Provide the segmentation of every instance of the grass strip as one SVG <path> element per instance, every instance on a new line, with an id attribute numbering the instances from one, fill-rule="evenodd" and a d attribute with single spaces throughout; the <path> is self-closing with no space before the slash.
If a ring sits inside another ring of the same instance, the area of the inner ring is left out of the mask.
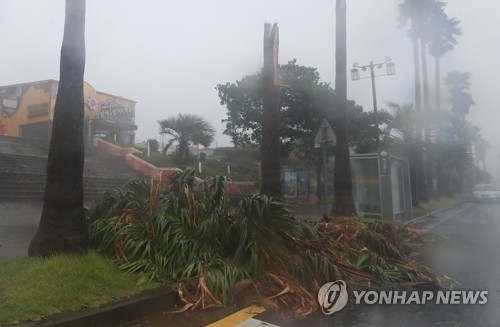
<path id="1" fill-rule="evenodd" d="M 55 256 L 49 259 L 33 258 L 26 258 L 19 260 L 0 263 L 0 324 L 12 324 L 28 320 L 35 321 L 47 316 L 63 312 L 95 307 L 111 301 L 126 298 L 141 291 L 159 286 L 159 284 L 151 283 L 142 283 L 141 276 L 127 274 L 121 270 L 110 260 L 94 252 L 80 256 Z"/>
<path id="2" fill-rule="evenodd" d="M 446 208 L 458 203 L 461 199 L 453 198 L 440 198 L 431 200 L 427 202 L 421 202 L 420 205 L 413 208 L 413 217 L 416 218 L 423 216 L 437 210 Z"/>

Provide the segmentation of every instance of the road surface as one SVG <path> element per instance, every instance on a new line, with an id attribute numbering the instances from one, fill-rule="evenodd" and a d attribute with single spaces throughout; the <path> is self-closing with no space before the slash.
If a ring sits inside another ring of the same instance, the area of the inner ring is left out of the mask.
<path id="1" fill-rule="evenodd" d="M 268 312 L 255 317 L 280 326 L 419 326 L 500 326 L 500 204 L 466 203 L 460 207 L 439 215 L 428 222 L 428 228 L 441 237 L 439 241 L 426 250 L 427 264 L 439 275 L 446 276 L 460 283 L 457 289 L 466 290 L 488 290 L 488 303 L 481 305 L 477 304 L 473 305 L 434 304 L 420 305 L 378 305 L 361 305 L 349 304 L 341 311 L 337 312 L 330 316 L 319 315 L 302 319 L 287 319 Z"/>

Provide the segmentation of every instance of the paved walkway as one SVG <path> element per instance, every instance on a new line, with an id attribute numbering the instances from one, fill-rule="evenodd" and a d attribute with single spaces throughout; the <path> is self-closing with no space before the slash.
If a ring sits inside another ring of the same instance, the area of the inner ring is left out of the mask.
<path id="1" fill-rule="evenodd" d="M 29 202 L 0 202 L 0 261 L 6 261 L 21 258 L 27 256 L 27 252 L 29 243 L 36 232 L 41 213 L 43 201 L 31 201 Z"/>

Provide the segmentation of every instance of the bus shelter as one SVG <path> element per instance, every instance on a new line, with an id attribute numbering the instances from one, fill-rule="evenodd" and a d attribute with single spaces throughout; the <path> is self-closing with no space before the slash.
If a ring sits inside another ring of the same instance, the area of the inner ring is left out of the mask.
<path id="1" fill-rule="evenodd" d="M 356 208 L 359 215 L 367 217 L 381 218 L 386 220 L 395 221 L 406 221 L 412 219 L 412 208 L 409 167 L 407 159 L 394 156 L 384 150 L 380 152 L 372 154 L 361 154 L 351 155 L 351 165 L 353 188 L 353 195 Z"/>

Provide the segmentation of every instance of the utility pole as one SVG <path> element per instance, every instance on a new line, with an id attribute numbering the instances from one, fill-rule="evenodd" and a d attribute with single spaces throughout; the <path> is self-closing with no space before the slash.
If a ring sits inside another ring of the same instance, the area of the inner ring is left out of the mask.
<path id="1" fill-rule="evenodd" d="M 356 81 L 360 79 L 371 78 L 372 91 L 373 105 L 375 124 L 375 134 L 377 142 L 377 147 L 379 144 L 379 137 L 380 133 L 379 126 L 378 110 L 377 103 L 376 90 L 375 81 L 375 77 L 384 76 L 388 76 L 395 75 L 395 66 L 389 57 L 384 62 L 376 63 L 371 62 L 367 65 L 360 66 L 356 61 L 351 70 L 351 80 Z M 359 73 L 359 69 L 365 71 L 369 68 L 370 70 L 370 77 L 364 77 L 360 78 Z M 375 68 L 381 69 L 385 64 L 386 68 L 386 74 L 379 75 L 375 75 Z"/>

